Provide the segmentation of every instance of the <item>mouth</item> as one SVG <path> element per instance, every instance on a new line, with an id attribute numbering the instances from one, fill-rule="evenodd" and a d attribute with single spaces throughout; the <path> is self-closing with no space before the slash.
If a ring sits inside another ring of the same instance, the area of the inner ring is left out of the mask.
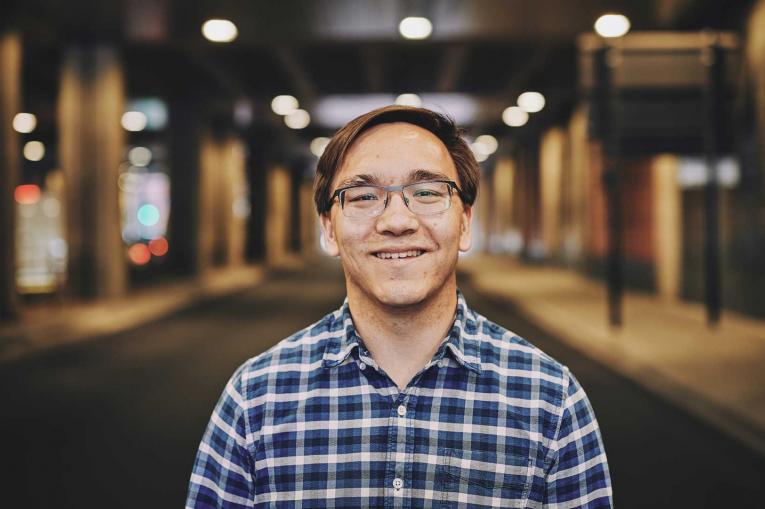
<path id="1" fill-rule="evenodd" d="M 387 260 L 410 259 L 419 257 L 425 253 L 425 250 L 414 249 L 412 250 L 392 252 L 388 252 L 382 251 L 373 253 L 373 255 L 379 259 Z"/>

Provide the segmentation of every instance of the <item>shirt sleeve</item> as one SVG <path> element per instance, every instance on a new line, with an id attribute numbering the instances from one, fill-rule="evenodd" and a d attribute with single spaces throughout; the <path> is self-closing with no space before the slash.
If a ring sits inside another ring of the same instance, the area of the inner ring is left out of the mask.
<path id="1" fill-rule="evenodd" d="M 572 374 L 567 371 L 568 381 L 562 413 L 555 439 L 552 445 L 553 460 L 546 476 L 544 503 L 544 507 L 557 509 L 572 508 L 613 508 L 612 491 L 609 470 L 601 435 L 592 407 L 584 391 Z"/>
<path id="2" fill-rule="evenodd" d="M 241 388 L 241 374 L 245 366 L 241 366 L 234 374 L 227 384 L 213 412 L 198 449 L 191 476 L 186 504 L 186 508 L 218 508 L 234 509 L 254 507 L 254 463 L 247 447 L 246 415 Z"/>

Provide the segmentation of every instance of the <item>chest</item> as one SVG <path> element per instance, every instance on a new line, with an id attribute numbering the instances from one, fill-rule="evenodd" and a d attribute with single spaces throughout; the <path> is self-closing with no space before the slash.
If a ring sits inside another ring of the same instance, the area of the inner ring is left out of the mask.
<path id="1" fill-rule="evenodd" d="M 533 411 L 511 405 L 494 394 L 456 389 L 418 387 L 401 393 L 375 390 L 368 385 L 338 389 L 314 390 L 300 398 L 275 396 L 266 409 L 256 459 L 258 495 L 256 501 L 264 507 L 277 503 L 305 507 L 457 507 L 469 504 L 473 507 L 526 507 L 534 496 L 535 486 L 542 482 L 544 469 L 542 437 L 537 417 Z"/>

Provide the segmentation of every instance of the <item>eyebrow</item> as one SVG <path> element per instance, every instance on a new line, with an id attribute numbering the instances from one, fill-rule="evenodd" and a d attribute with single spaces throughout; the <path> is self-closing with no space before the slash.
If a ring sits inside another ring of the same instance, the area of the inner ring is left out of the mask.
<path id="1" fill-rule="evenodd" d="M 443 173 L 426 169 L 414 169 L 409 172 L 406 179 L 406 184 L 410 183 L 434 180 L 453 180 L 449 176 Z M 351 176 L 345 179 L 338 184 L 338 188 L 359 185 L 380 185 L 380 179 L 374 175 L 368 174 L 360 174 Z"/>

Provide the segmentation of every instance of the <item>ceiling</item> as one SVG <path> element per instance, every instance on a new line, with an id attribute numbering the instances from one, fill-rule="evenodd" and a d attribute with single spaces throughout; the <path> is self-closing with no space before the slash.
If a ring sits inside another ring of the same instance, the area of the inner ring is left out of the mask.
<path id="1" fill-rule="evenodd" d="M 605 1 L 601 0 L 375 0 L 122 0 L 7 0 L 5 24 L 22 30 L 26 48 L 24 88 L 27 101 L 54 102 L 62 51 L 71 44 L 104 41 L 119 47 L 124 57 L 129 96 L 166 96 L 183 92 L 206 102 L 215 110 L 230 112 L 234 101 L 245 98 L 254 106 L 255 122 L 275 123 L 267 104 L 275 94 L 294 94 L 311 113 L 328 96 L 355 94 L 443 93 L 460 94 L 474 101 L 477 111 L 467 127 L 484 132 L 503 133 L 500 114 L 523 90 L 538 90 L 547 97 L 547 106 L 529 125 L 544 126 L 565 117 L 577 99 L 575 37 L 591 30 L 595 18 L 608 11 L 621 12 L 630 18 L 633 30 L 668 29 L 739 28 L 752 1 L 682 0 Z M 240 36 L 231 44 L 215 44 L 204 39 L 199 31 L 203 21 L 218 16 L 235 22 Z M 433 36 L 423 41 L 403 40 L 398 33 L 398 22 L 406 16 L 426 16 L 433 22 Z M 314 123 L 300 135 L 307 137 L 332 130 Z"/>

